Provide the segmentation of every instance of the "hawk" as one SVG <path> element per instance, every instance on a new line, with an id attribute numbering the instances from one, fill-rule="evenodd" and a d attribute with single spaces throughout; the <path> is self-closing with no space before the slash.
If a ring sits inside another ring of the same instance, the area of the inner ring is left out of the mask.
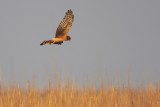
<path id="1" fill-rule="evenodd" d="M 74 16 L 72 10 L 71 9 L 67 11 L 65 16 L 59 25 L 56 31 L 55 38 L 50 39 L 52 40 L 47 40 L 43 41 L 40 45 L 44 45 L 49 43 L 51 45 L 56 44 L 60 45 L 64 42 L 62 41 L 70 41 L 71 39 L 71 37 L 67 35 L 72 25 L 74 18 Z"/>

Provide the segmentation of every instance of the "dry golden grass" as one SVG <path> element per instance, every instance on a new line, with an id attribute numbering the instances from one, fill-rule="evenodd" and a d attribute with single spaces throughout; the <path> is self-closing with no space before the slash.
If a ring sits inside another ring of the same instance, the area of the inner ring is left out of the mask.
<path id="1" fill-rule="evenodd" d="M 83 88 L 81 89 L 77 88 L 73 88 L 73 84 L 69 85 L 65 85 L 63 88 L 61 83 L 60 82 L 56 88 L 51 88 L 49 87 L 41 92 L 39 89 L 31 88 L 29 85 L 31 84 L 28 84 L 28 88 L 26 89 L 21 89 L 18 84 L 18 86 L 13 86 L 15 87 L 11 88 L 8 86 L 5 90 L 0 87 L 0 107 L 160 107 L 160 89 L 158 85 L 154 87 L 150 85 L 146 88 L 135 88 L 127 87 L 123 86 L 122 88 L 115 88 L 111 87 L 105 88 L 101 87 L 101 88 L 97 90 L 96 88 L 86 88 L 88 89 Z"/>

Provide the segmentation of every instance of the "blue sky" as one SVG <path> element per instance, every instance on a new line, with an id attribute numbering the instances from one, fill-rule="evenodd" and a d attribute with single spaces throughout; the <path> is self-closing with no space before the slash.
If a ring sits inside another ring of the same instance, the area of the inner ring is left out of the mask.
<path id="1" fill-rule="evenodd" d="M 5 0 L 1 0 L 0 3 L 0 53 L 0 64 L 1 74 L 0 78 L 4 85 L 9 82 L 14 83 L 26 84 L 28 79 L 31 81 L 33 77 L 35 77 L 39 86 L 46 84 L 49 77 L 53 84 L 59 79 L 62 81 L 72 80 L 74 79 L 77 84 L 86 84 L 87 79 L 93 83 L 99 84 L 101 79 L 115 81 L 118 75 L 119 83 L 126 83 L 129 74 L 133 84 L 138 84 L 145 83 L 149 77 L 152 82 L 159 81 L 160 69 L 160 27 L 160 5 L 159 7 L 160 1 L 140 0 L 129 1 L 123 0 L 119 1 L 103 0 L 98 1 L 96 0 L 81 0 L 77 1 L 73 0 L 44 0 L 29 0 L 25 1 L 19 0 L 10 1 Z M 72 9 L 75 19 L 71 28 L 68 34 L 73 39 L 69 42 L 64 42 L 61 46 L 57 45 L 51 45 L 42 46 L 38 45 L 44 40 L 52 39 L 55 35 L 56 29 L 65 15 L 65 13 L 68 9 Z"/>

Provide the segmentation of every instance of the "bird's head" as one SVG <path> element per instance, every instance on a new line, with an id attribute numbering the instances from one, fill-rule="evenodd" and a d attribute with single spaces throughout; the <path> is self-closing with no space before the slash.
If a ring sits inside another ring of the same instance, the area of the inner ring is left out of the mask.
<path id="1" fill-rule="evenodd" d="M 71 40 L 71 37 L 69 36 L 67 36 L 67 40 Z"/>

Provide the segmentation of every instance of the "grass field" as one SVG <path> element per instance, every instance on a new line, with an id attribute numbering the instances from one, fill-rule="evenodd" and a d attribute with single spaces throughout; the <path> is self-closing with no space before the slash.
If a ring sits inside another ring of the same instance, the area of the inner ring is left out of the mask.
<path id="1" fill-rule="evenodd" d="M 153 86 L 151 85 L 145 88 L 144 87 L 134 88 L 130 87 L 132 86 L 124 86 L 124 85 L 120 88 L 114 88 L 111 86 L 107 88 L 103 88 L 103 83 L 100 89 L 96 89 L 95 87 L 89 88 L 73 88 L 73 84 L 67 85 L 62 86 L 62 83 L 60 83 L 54 88 L 49 87 L 43 90 L 41 90 L 30 87 L 30 86 L 29 82 L 28 85 L 26 89 L 22 89 L 19 85 L 11 87 L 9 86 L 5 89 L 4 90 L 1 86 L 0 89 L 0 107 L 160 107 L 160 89 L 158 85 Z"/>

